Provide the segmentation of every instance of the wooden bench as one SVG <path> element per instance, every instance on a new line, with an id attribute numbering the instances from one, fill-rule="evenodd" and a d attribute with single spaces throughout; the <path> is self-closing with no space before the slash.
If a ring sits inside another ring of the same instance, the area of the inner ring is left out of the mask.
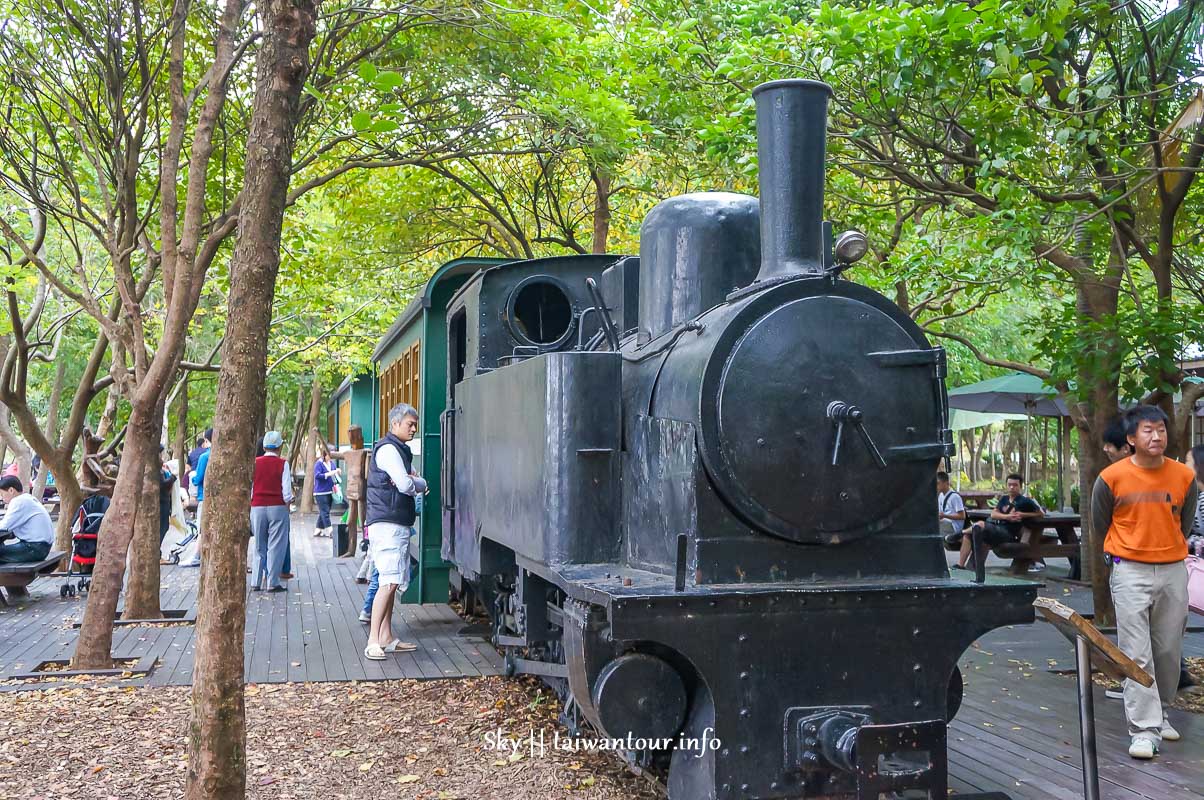
<path id="1" fill-rule="evenodd" d="M 1071 561 L 1071 570 L 1074 571 L 1080 550 L 1078 544 L 1062 544 L 1053 537 L 1042 537 L 1042 541 L 1033 543 L 1023 541 L 1005 543 L 992 547 L 992 552 L 999 557 L 1013 559 L 1010 570 L 1014 574 L 1025 574 L 1033 563 L 1046 558 L 1065 558 Z"/>
<path id="2" fill-rule="evenodd" d="M 1019 542 L 1004 542 L 990 548 L 997 557 L 1013 559 L 1009 571 L 1013 574 L 1026 574 L 1033 563 L 1046 558 L 1066 558 L 1070 563 L 1070 579 L 1078 579 L 1081 574 L 1079 537 L 1076 529 L 1081 526 L 1081 517 L 1077 514 L 1049 512 L 1042 518 L 1028 521 L 1023 526 Z M 989 519 L 990 511 L 968 510 L 968 522 Z"/>
<path id="3" fill-rule="evenodd" d="M 0 586 L 8 593 L 8 599 L 4 597 L 4 592 L 0 592 L 0 604 L 8 605 L 8 600 L 28 595 L 26 588 L 37 576 L 56 572 L 59 562 L 68 554 L 61 551 L 51 551 L 45 560 L 37 562 L 5 564 L 0 564 Z"/>

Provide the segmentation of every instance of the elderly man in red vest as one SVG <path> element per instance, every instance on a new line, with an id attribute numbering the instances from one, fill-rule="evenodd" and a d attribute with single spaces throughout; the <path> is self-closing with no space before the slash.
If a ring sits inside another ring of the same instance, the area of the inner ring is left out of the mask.
<path id="1" fill-rule="evenodd" d="M 279 450 L 282 445 L 282 435 L 276 431 L 270 431 L 263 438 L 264 455 L 258 457 L 255 462 L 251 503 L 251 527 L 255 538 L 258 557 L 258 568 L 254 589 L 276 592 L 287 591 L 280 581 L 289 542 L 290 527 L 289 504 L 293 498 L 291 472 L 287 461 L 280 457 Z"/>

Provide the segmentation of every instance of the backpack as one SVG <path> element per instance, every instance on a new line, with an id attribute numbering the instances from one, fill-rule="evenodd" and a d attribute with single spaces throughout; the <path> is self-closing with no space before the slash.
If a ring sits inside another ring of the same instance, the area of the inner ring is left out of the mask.
<path id="1" fill-rule="evenodd" d="M 947 547 L 954 548 L 959 547 L 962 540 L 963 535 L 967 533 L 966 524 L 967 521 L 963 520 L 962 530 L 953 533 L 945 534 L 944 541 Z M 960 494 L 952 489 L 946 493 L 941 503 L 940 508 L 940 513 L 947 513 L 949 501 L 951 496 L 956 495 L 960 498 Z"/>

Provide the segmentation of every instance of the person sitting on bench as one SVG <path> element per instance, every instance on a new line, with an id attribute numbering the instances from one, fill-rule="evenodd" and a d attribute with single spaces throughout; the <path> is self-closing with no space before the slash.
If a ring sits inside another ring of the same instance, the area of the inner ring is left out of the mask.
<path id="1" fill-rule="evenodd" d="M 5 476 L 0 479 L 0 498 L 5 502 L 6 512 L 0 522 L 0 564 L 34 563 L 46 560 L 54 540 L 53 525 L 49 515 L 42 505 L 31 495 L 24 493 L 20 478 L 13 476 Z"/>
<path id="2" fill-rule="evenodd" d="M 975 529 L 982 529 L 983 552 L 974 554 L 975 559 L 985 558 L 985 548 L 1009 542 L 1019 542 L 1024 520 L 1042 518 L 1044 513 L 1035 501 L 1021 494 L 1023 486 L 1023 476 L 1014 473 L 1007 476 L 1006 482 L 1008 493 L 999 500 L 997 506 L 992 512 L 989 520 L 977 522 L 963 534 L 958 567 L 966 568 L 970 557 L 972 546 L 972 534 Z"/>

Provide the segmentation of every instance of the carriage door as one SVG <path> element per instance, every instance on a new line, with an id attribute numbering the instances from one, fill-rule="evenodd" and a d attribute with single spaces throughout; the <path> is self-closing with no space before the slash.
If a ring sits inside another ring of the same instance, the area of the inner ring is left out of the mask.
<path id="1" fill-rule="evenodd" d="M 440 418 L 440 436 L 442 445 L 441 488 L 444 541 L 442 557 L 449 561 L 455 553 L 456 532 L 455 521 L 456 487 L 456 445 L 455 426 L 456 406 L 455 387 L 463 378 L 466 364 L 467 328 L 466 309 L 460 308 L 451 317 L 448 327 L 448 356 L 446 408 Z"/>

